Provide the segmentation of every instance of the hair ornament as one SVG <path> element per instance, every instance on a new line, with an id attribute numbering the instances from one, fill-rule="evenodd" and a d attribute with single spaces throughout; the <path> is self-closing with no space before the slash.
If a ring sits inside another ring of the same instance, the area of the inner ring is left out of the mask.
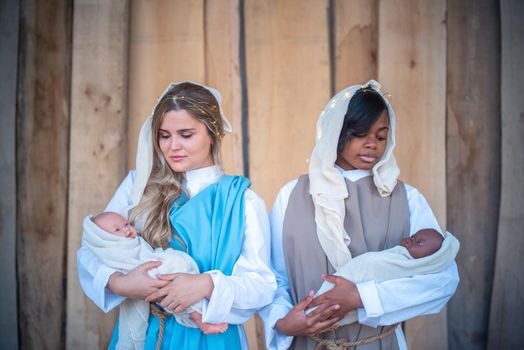
<path id="1" fill-rule="evenodd" d="M 374 80 L 369 80 L 369 81 L 365 83 L 365 84 L 361 86 L 361 89 L 371 89 L 377 91 L 375 92 L 380 92 L 381 88 L 381 84 Z"/>

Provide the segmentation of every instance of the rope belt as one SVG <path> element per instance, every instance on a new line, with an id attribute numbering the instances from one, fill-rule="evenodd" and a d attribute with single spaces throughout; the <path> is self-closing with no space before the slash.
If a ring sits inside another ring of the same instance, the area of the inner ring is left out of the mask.
<path id="1" fill-rule="evenodd" d="M 150 303 L 150 309 L 152 314 L 159 319 L 159 329 L 158 338 L 156 346 L 156 350 L 160 350 L 162 344 L 164 333 L 165 319 L 166 319 L 171 315 L 166 312 L 162 310 L 154 303 Z"/>
<path id="2" fill-rule="evenodd" d="M 398 323 L 384 328 L 382 332 L 374 336 L 357 340 L 352 342 L 345 339 L 339 339 L 333 340 L 327 339 L 323 339 L 317 336 L 311 336 L 310 338 L 318 343 L 315 349 L 318 350 L 326 349 L 327 350 L 345 350 L 351 347 L 372 343 L 384 338 L 394 332 L 397 327 L 400 324 Z"/>

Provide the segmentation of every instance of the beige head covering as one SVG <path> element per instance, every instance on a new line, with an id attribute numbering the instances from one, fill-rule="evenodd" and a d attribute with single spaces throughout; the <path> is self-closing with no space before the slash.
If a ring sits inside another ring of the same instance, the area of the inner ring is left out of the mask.
<path id="1" fill-rule="evenodd" d="M 145 121 L 140 131 L 137 150 L 136 163 L 136 176 L 132 190 L 131 197 L 132 204 L 127 209 L 129 210 L 136 206 L 140 201 L 151 172 L 153 161 L 153 153 L 154 151 L 152 133 L 152 118 L 155 109 L 159 103 L 170 90 L 181 83 L 190 83 L 202 87 L 210 92 L 214 96 L 217 101 L 221 118 L 222 118 L 224 127 L 224 132 L 228 133 L 232 133 L 232 127 L 230 123 L 224 115 L 222 107 L 222 99 L 220 94 L 216 89 L 191 81 L 184 81 L 180 82 L 171 82 L 159 97 L 153 108 L 150 116 Z"/>
<path id="2" fill-rule="evenodd" d="M 393 152 L 395 141 L 395 119 L 393 110 L 389 102 L 380 91 L 381 85 L 372 79 L 363 85 L 353 85 L 337 93 L 328 103 L 320 115 L 317 125 L 316 143 L 312 153 L 309 165 L 310 193 L 312 197 L 315 209 L 315 219 L 317 226 L 317 234 L 320 244 L 333 267 L 337 270 L 352 258 L 348 246 L 352 240 L 344 229 L 345 207 L 344 199 L 348 197 L 347 187 L 344 179 L 335 167 L 338 141 L 349 102 L 357 90 L 364 87 L 371 88 L 379 93 L 386 103 L 390 124 L 386 149 L 382 157 L 372 169 L 374 182 L 380 195 L 384 197 L 390 195 L 396 185 L 399 171 Z"/>

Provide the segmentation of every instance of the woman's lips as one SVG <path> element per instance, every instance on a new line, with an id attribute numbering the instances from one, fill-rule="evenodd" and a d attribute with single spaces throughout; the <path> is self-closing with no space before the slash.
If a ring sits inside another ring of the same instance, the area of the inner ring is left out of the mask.
<path id="1" fill-rule="evenodd" d="M 366 163 L 373 163 L 376 159 L 376 157 L 369 155 L 359 155 L 358 158 L 362 161 Z"/>
<path id="2" fill-rule="evenodd" d="M 181 161 L 187 157 L 185 156 L 170 156 L 170 160 L 171 159 L 176 162 Z"/>

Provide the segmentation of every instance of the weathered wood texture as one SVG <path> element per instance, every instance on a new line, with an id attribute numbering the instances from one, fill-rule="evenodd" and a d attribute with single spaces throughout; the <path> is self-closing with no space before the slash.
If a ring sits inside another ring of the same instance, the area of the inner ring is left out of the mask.
<path id="1" fill-rule="evenodd" d="M 21 31 L 19 49 L 17 132 L 17 256 L 19 315 L 20 347 L 24 349 L 61 349 L 64 343 L 65 297 L 64 282 L 66 251 L 67 191 L 69 120 L 71 29 L 71 4 L 61 0 L 44 2 L 28 0 L 20 4 L 20 25 Z"/>
<path id="2" fill-rule="evenodd" d="M 76 251 L 81 246 L 82 222 L 85 215 L 102 211 L 125 174 L 125 127 L 127 102 L 126 97 L 128 10 L 128 1 L 81 0 L 74 3 L 73 50 L 71 98 L 71 117 L 68 225 L 67 334 L 67 349 L 97 349 L 106 348 L 114 325 L 115 318 L 105 314 L 86 297 L 80 287 L 77 276 Z"/>
<path id="3" fill-rule="evenodd" d="M 171 81 L 193 80 L 201 83 L 205 81 L 204 28 L 204 5 L 203 0 L 192 1 L 180 0 L 161 0 L 152 2 L 145 0 L 136 0 L 131 2 L 130 13 L 129 56 L 129 82 L 128 86 L 129 108 L 129 117 L 127 121 L 127 165 L 128 169 L 134 169 L 139 131 L 144 120 L 150 115 L 152 108 L 160 94 Z"/>
<path id="4" fill-rule="evenodd" d="M 240 10 L 240 0 L 205 1 L 205 64 L 206 84 L 219 90 L 222 96 L 224 113 L 233 127 L 233 133 L 226 135 L 222 145 L 222 155 L 225 173 L 242 175 L 244 171 L 244 165 L 242 123 L 242 103 L 240 35 L 241 31 Z M 260 319 L 255 316 L 244 325 L 250 349 L 257 350 L 265 349 L 263 327 Z"/>
<path id="5" fill-rule="evenodd" d="M 334 40 L 334 93 L 350 85 L 358 84 L 362 84 L 371 79 L 377 79 L 378 70 L 377 65 L 378 39 L 378 0 L 334 0 L 334 10 L 333 15 L 334 27 L 332 40 Z"/>
<path id="6" fill-rule="evenodd" d="M 240 31 L 240 25 L 239 0 L 219 0 L 217 1 L 206 1 L 205 8 L 205 64 L 206 84 L 219 90 L 222 96 L 224 113 L 231 123 L 233 128 L 233 133 L 228 135 L 224 139 L 222 147 L 222 154 L 226 173 L 242 175 L 243 171 L 242 136 L 242 96 L 240 70 L 240 53 L 239 49 Z"/>
<path id="7" fill-rule="evenodd" d="M 0 66 L 0 119 L 0 286 L 4 286 L 0 303 L 0 349 L 18 349 L 17 283 L 16 276 L 16 164 L 16 143 L 15 139 L 16 131 L 16 98 L 19 18 L 19 2 L 14 0 L 0 2 L 0 31 L 1 35 Z"/>
<path id="8" fill-rule="evenodd" d="M 328 33 L 328 1 L 297 1 L 287 0 L 285 1 L 245 1 L 246 49 L 248 103 L 250 177 L 254 185 L 254 189 L 264 198 L 268 207 L 272 204 L 278 190 L 285 182 L 307 171 L 307 161 L 310 156 L 314 141 L 315 124 L 318 116 L 330 97 L 330 71 Z"/>
<path id="9" fill-rule="evenodd" d="M 428 199 L 442 226 L 455 233 L 463 244 L 457 260 L 461 277 L 460 288 L 448 307 L 447 324 L 443 314 L 407 322 L 406 333 L 411 349 L 489 349 L 518 348 L 524 341 L 521 329 L 524 325 L 522 264 L 524 215 L 522 209 L 524 166 L 521 143 L 524 127 L 524 108 L 520 92 L 524 83 L 523 4 L 516 0 L 435 0 L 366 0 L 154 0 L 81 0 L 19 1 L 7 0 L 0 3 L 0 245 L 0 285 L 5 286 L 0 303 L 0 348 L 97 349 L 106 347 L 116 318 L 103 314 L 82 292 L 77 277 L 75 252 L 80 245 L 81 225 L 84 214 L 102 211 L 128 169 L 133 169 L 139 128 L 168 82 L 188 79 L 214 86 L 223 94 L 224 110 L 235 130 L 224 139 L 223 154 L 226 172 L 240 174 L 247 169 L 255 190 L 263 196 L 269 209 L 277 192 L 285 182 L 306 171 L 318 115 L 332 94 L 346 86 L 378 77 L 397 111 L 397 155 L 403 179 L 419 188 Z M 255 318 L 245 326 L 251 349 L 264 349 L 261 321 Z"/>
<path id="10" fill-rule="evenodd" d="M 71 2 L 61 0 L 47 1 L 26 0 L 20 3 L 20 31 L 18 81 L 17 124 L 17 257 L 19 314 L 20 348 L 25 349 L 59 349 L 64 347 L 65 296 L 64 283 L 66 251 L 67 195 L 69 113 L 71 30 Z"/>
<path id="11" fill-rule="evenodd" d="M 454 1 L 448 1 L 447 102 L 447 200 L 448 228 L 462 243 L 460 252 L 457 258 L 461 280 L 459 287 L 448 308 L 449 342 L 450 349 L 484 349 L 486 346 L 497 234 L 500 196 L 500 168 L 501 164 L 500 137 L 500 30 L 498 1 Z"/>
<path id="12" fill-rule="evenodd" d="M 446 218 L 445 145 L 445 127 L 446 113 L 445 109 L 446 75 L 446 1 L 403 0 L 394 2 L 381 0 L 379 11 L 379 38 L 378 73 L 384 91 L 391 94 L 391 101 L 396 113 L 396 147 L 395 152 L 401 172 L 401 179 L 418 188 L 425 196 L 434 211 L 441 226 L 445 227 Z M 405 328 L 409 347 L 415 349 L 445 349 L 447 343 L 445 310 L 439 314 L 408 321 Z M 408 16 L 405 9 L 410 9 Z"/>
<path id="13" fill-rule="evenodd" d="M 524 13 L 524 2 L 516 0 L 501 0 L 501 33 L 502 39 L 501 62 L 501 180 L 501 194 L 494 278 L 491 301 L 488 343 L 488 349 L 516 349 L 521 347 L 524 342 L 524 276 L 522 272 L 524 245 L 524 236 L 522 232 L 524 225 L 524 167 L 524 157 L 522 140 L 524 140 L 524 100 L 521 95 L 524 84 L 524 23 L 521 18 Z"/>

